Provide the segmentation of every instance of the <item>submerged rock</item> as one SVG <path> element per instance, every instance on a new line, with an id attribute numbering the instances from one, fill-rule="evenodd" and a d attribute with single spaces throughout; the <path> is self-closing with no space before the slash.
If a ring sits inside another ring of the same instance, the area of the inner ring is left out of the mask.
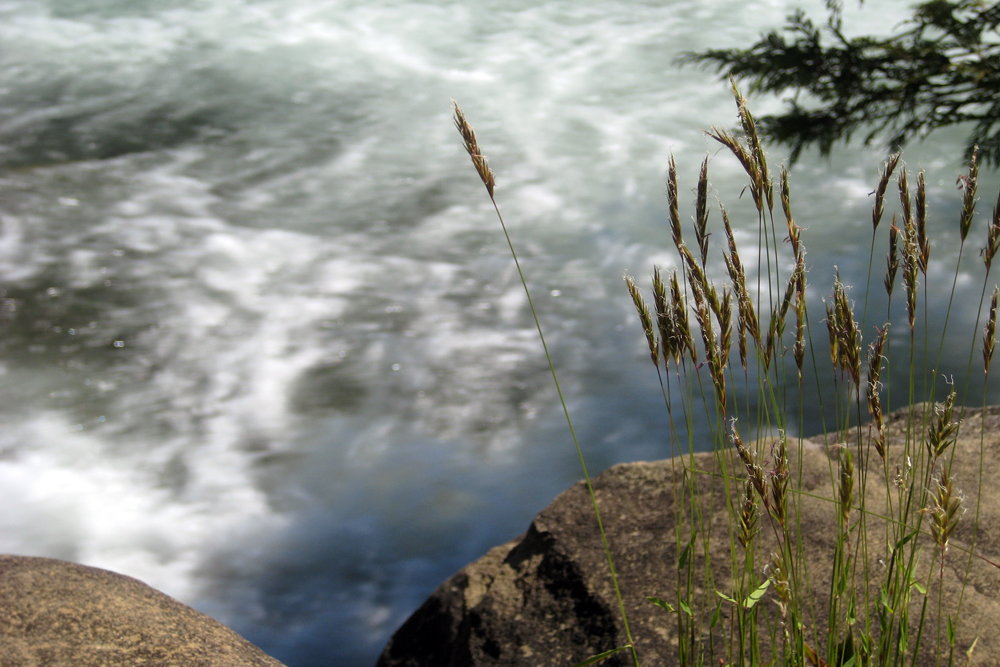
<path id="1" fill-rule="evenodd" d="M 538 515 L 525 535 L 497 547 L 444 582 L 392 637 L 378 661 L 378 667 L 453 667 L 480 666 L 569 667 L 599 653 L 628 643 L 591 502 L 582 481 L 562 494 Z M 699 481 L 704 509 L 697 545 L 691 555 L 691 605 L 720 611 L 712 631 L 705 622 L 695 634 L 706 665 L 718 665 L 733 634 L 733 606 L 715 591 L 734 596 L 731 569 L 733 549 L 742 568 L 742 549 L 731 537 L 734 518 L 727 499 L 738 505 L 742 488 L 723 489 L 719 473 L 723 465 L 743 480 L 744 470 L 732 450 L 660 461 L 616 465 L 593 480 L 639 659 L 646 665 L 678 665 L 678 616 L 648 602 L 649 595 L 677 604 L 678 558 L 692 532 L 687 528 L 677 541 L 675 492 L 686 475 Z M 966 653 L 975 641 L 970 665 L 1000 665 L 1000 406 L 981 411 L 967 410 L 955 448 L 950 477 L 964 493 L 963 506 L 968 510 L 952 537 L 941 580 L 937 548 L 923 525 L 917 574 L 928 588 L 926 618 L 917 664 L 930 666 L 939 628 L 945 638 L 946 618 L 939 627 L 935 610 L 943 583 L 945 613 L 953 613 L 961 596 L 954 652 L 955 664 L 966 664 Z M 790 521 L 799 537 L 799 581 L 808 584 L 816 612 L 804 621 L 807 640 L 818 646 L 824 636 L 837 531 L 833 482 L 843 445 L 831 436 L 806 440 L 800 448 L 790 442 L 791 489 L 800 489 Z M 907 475 L 903 448 L 908 414 L 905 409 L 889 417 L 888 486 L 881 460 L 871 449 L 866 486 L 868 511 L 881 511 L 897 474 Z M 869 561 L 856 558 L 859 607 L 856 631 L 864 629 L 864 580 L 870 581 L 867 593 L 876 596 L 885 573 L 885 521 L 870 516 L 867 527 Z M 752 569 L 757 583 L 765 581 L 764 567 L 777 542 L 766 516 L 759 517 L 757 561 Z M 759 615 L 774 624 L 782 622 L 774 587 L 761 598 Z M 919 618 L 925 596 L 913 587 L 910 616 Z M 599 664 L 629 666 L 632 658 L 625 650 Z M 856 523 L 851 544 L 855 553 L 862 534 Z M 978 500 L 981 504 L 978 531 L 972 528 Z M 910 432 L 925 431 L 918 414 Z M 705 572 L 710 566 L 715 585 L 705 585 Z M 976 494 L 981 459 L 983 479 L 981 495 Z M 974 539 L 976 558 L 967 556 Z M 870 620 L 877 633 L 878 619 Z"/>
<path id="2" fill-rule="evenodd" d="M 111 572 L 53 559 L 6 555 L 0 555 L 0 665 L 8 667 L 133 667 L 140 665 L 155 667 L 283 667 L 280 663 L 220 623 L 135 579 Z"/>

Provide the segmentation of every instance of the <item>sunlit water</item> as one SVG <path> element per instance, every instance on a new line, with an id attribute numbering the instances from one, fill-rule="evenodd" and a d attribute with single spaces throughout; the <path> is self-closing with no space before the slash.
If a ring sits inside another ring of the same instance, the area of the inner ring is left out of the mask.
<path id="1" fill-rule="evenodd" d="M 388 636 L 446 575 L 525 529 L 533 515 L 581 475 L 525 300 L 494 213 L 451 124 L 449 97 L 461 101 L 498 176 L 497 195 L 527 272 L 584 450 L 595 472 L 617 461 L 658 458 L 669 453 L 663 401 L 620 277 L 626 269 L 644 281 L 653 264 L 674 265 L 664 218 L 663 177 L 671 152 L 677 157 L 687 218 L 699 162 L 710 153 L 713 191 L 730 206 L 745 241 L 755 228 L 738 165 L 701 134 L 710 125 L 732 126 L 736 116 L 727 88 L 708 73 L 674 64 L 683 50 L 748 44 L 797 5 L 775 1 L 421 3 L 279 0 L 64 2 L 0 3 L 0 282 L 4 291 L 0 377 L 0 551 L 63 558 L 130 574 L 224 621 L 291 667 L 371 665 Z M 819 313 L 836 264 L 847 284 L 864 286 L 870 236 L 870 199 L 883 153 L 852 146 L 825 162 L 809 154 L 792 170 L 795 212 L 810 254 L 810 308 Z M 954 274 L 961 131 L 949 131 L 909 150 L 907 161 L 927 169 L 935 248 L 931 273 Z M 948 346 L 944 368 L 965 368 L 983 273 L 962 270 L 952 324 L 963 342 Z M 857 30 L 886 30 L 903 15 L 904 3 L 867 3 L 847 16 Z M 950 279 L 932 280 L 931 319 L 938 321 L 946 308 Z M 819 431 L 818 410 L 808 407 L 803 430 Z M 758 113 L 777 109 L 776 100 L 751 100 Z M 968 249 L 970 261 L 981 246 L 982 220 Z M 985 201 L 996 193 L 992 171 L 982 184 Z"/>

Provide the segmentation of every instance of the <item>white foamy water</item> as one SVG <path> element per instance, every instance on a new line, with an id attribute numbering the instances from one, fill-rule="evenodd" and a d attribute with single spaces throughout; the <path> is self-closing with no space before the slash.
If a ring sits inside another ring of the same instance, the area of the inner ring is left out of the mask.
<path id="1" fill-rule="evenodd" d="M 512 2 L 472 3 L 243 1 L 80 2 L 0 4 L 0 284 L 4 298 L 0 331 L 0 551 L 63 558 L 131 574 L 224 621 L 292 667 L 371 664 L 389 635 L 442 579 L 492 546 L 523 531 L 534 514 L 580 475 L 527 304 L 491 207 L 450 122 L 450 97 L 461 101 L 498 176 L 497 196 L 523 260 L 584 447 L 596 471 L 614 462 L 667 455 L 666 416 L 620 276 L 673 263 L 663 212 L 663 177 L 671 151 L 676 156 L 687 202 L 702 158 L 712 154 L 712 183 L 745 239 L 754 231 L 738 165 L 702 136 L 702 129 L 736 120 L 727 88 L 709 73 L 674 64 L 683 50 L 748 44 L 797 5 L 785 2 Z M 792 173 L 796 213 L 809 249 L 817 313 L 836 263 L 847 281 L 863 285 L 867 263 L 869 203 L 882 153 L 849 147 L 825 162 L 807 155 Z M 953 225 L 961 132 L 948 132 L 908 152 L 909 163 L 927 169 L 940 272 L 949 273 L 958 247 Z M 905 2 L 849 10 L 864 30 L 884 30 L 904 14 Z M 974 322 L 979 277 L 962 276 L 970 305 L 959 305 L 956 323 Z M 776 100 L 752 100 L 760 113 L 778 108 Z M 986 199 L 996 194 L 991 174 L 981 187 Z M 943 309 L 949 284 L 933 303 Z"/>

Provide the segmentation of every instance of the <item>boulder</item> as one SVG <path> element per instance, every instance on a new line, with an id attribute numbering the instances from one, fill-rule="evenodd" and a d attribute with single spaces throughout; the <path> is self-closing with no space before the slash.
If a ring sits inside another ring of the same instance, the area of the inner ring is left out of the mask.
<path id="1" fill-rule="evenodd" d="M 395 633 L 380 656 L 378 667 L 463 667 L 480 666 L 569 667 L 606 650 L 628 643 L 591 502 L 582 481 L 563 493 L 538 515 L 524 536 L 497 547 L 444 582 Z M 593 480 L 639 659 L 645 665 L 678 665 L 678 616 L 648 602 L 648 595 L 677 604 L 678 556 L 690 531 L 677 541 L 675 530 L 675 490 L 686 475 L 696 477 L 702 490 L 704 513 L 698 544 L 710 532 L 707 548 L 698 547 L 691 556 L 695 603 L 714 610 L 721 601 L 719 622 L 711 635 L 703 624 L 698 631 L 705 665 L 719 665 L 731 635 L 733 607 L 715 592 L 733 595 L 732 554 L 743 552 L 730 537 L 733 514 L 728 499 L 739 502 L 740 488 L 722 489 L 721 466 L 744 479 L 744 469 L 731 449 L 669 460 L 616 465 Z M 966 411 L 954 452 L 951 477 L 964 494 L 965 514 L 952 537 L 942 576 L 934 558 L 939 554 L 924 525 L 917 573 L 929 588 L 927 597 L 913 588 L 910 615 L 918 618 L 925 598 L 927 618 L 916 665 L 934 665 L 930 652 L 936 642 L 938 592 L 942 590 L 944 610 L 954 610 L 961 596 L 953 664 L 966 664 L 966 651 L 976 642 L 969 664 L 1000 666 L 1000 407 Z M 801 550 L 796 561 L 818 612 L 805 621 L 807 640 L 817 644 L 824 635 L 837 528 L 833 481 L 845 443 L 830 436 L 789 443 L 793 487 L 797 487 L 795 520 Z M 909 415 L 917 414 L 910 431 L 925 431 L 918 412 L 899 411 L 889 417 L 888 484 L 880 458 L 871 450 L 866 488 L 868 508 L 883 508 L 888 490 L 895 498 L 897 469 L 906 476 L 903 446 Z M 885 522 L 872 519 L 867 525 L 870 561 L 855 557 L 860 579 L 879 582 L 885 571 Z M 769 553 L 778 547 L 766 516 L 762 516 L 755 576 L 762 582 Z M 772 587 L 761 598 L 759 616 L 780 623 L 780 607 Z M 600 664 L 630 666 L 631 658 L 624 650 Z M 981 461 L 985 461 L 981 495 L 976 495 Z M 978 500 L 980 504 L 979 529 L 972 529 Z M 715 581 L 706 586 L 704 573 L 711 568 Z M 859 526 L 851 535 L 855 546 L 861 538 Z M 974 539 L 976 558 L 967 557 Z M 867 593 L 877 595 L 877 583 Z"/>
<path id="2" fill-rule="evenodd" d="M 53 559 L 0 554 L 0 667 L 132 667 L 143 665 L 154 667 L 283 667 L 280 663 L 220 623 L 135 579 L 108 571 Z"/>

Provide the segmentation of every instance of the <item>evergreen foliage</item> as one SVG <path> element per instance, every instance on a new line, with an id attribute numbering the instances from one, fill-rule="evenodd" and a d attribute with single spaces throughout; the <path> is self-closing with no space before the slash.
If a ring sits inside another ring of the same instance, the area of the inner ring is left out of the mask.
<path id="1" fill-rule="evenodd" d="M 783 114 L 759 119 L 762 132 L 771 139 L 789 146 L 793 162 L 804 148 L 814 144 L 826 156 L 837 141 L 849 141 L 855 132 L 863 129 L 865 144 L 884 138 L 893 152 L 915 137 L 922 137 L 934 129 L 971 122 L 972 126 L 965 149 L 967 158 L 977 144 L 980 158 L 996 166 L 1000 161 L 1000 2 L 987 3 L 983 0 L 932 0 L 915 5 L 912 16 L 888 39 L 868 36 L 848 38 L 843 34 L 841 8 L 837 0 L 828 0 L 829 17 L 821 29 L 800 10 L 788 17 L 784 31 L 771 30 L 749 49 L 710 50 L 686 54 L 681 62 L 713 65 L 722 75 L 750 83 L 751 92 L 793 93 Z M 823 43 L 827 35 L 833 43 Z"/>

